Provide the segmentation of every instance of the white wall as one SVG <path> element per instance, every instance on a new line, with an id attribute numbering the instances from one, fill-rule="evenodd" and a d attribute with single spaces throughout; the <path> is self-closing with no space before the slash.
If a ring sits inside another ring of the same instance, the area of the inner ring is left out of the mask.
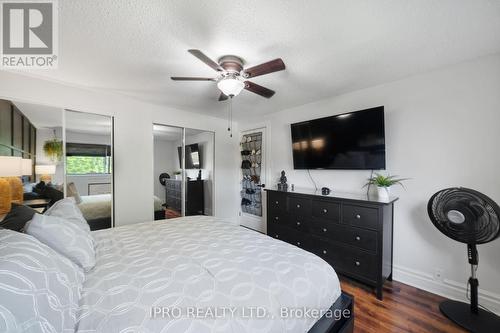
<path id="1" fill-rule="evenodd" d="M 153 219 L 153 202 L 150 196 L 154 193 L 153 172 L 153 123 L 164 124 L 206 130 L 215 132 L 216 147 L 215 188 L 216 216 L 237 218 L 239 206 L 237 194 L 238 188 L 237 149 L 238 145 L 237 138 L 229 138 L 225 126 L 225 122 L 220 119 L 143 102 L 117 94 L 81 88 L 10 72 L 0 71 L 0 98 L 68 108 L 74 110 L 114 116 L 115 120 L 115 224 L 119 226 Z"/>
<path id="2" fill-rule="evenodd" d="M 445 68 L 441 70 L 354 92 L 272 114 L 256 125 L 247 120 L 241 129 L 267 124 L 271 142 L 269 171 L 272 178 L 268 183 L 277 183 L 280 170 L 286 170 L 289 183 L 304 187 L 313 187 L 305 171 L 293 170 L 291 150 L 290 123 L 383 105 L 386 113 L 387 172 L 413 178 L 407 184 L 407 191 L 395 187 L 394 193 L 401 198 L 396 204 L 394 232 L 394 251 L 395 279 L 450 297 L 464 299 L 466 282 L 470 274 L 466 253 L 466 245 L 458 243 L 441 234 L 430 222 L 426 210 L 426 204 L 431 195 L 440 189 L 452 186 L 464 186 L 479 190 L 500 203 L 500 156 L 499 151 L 500 133 L 500 54 Z M 500 311 L 500 263 L 498 259 L 500 251 L 500 239 L 492 243 L 479 246 L 480 257 L 479 272 L 481 301 L 484 305 Z M 369 171 L 311 171 L 319 187 L 326 186 L 338 190 L 359 192 L 369 175 Z M 443 279 L 434 279 L 435 269 L 443 269 Z"/>

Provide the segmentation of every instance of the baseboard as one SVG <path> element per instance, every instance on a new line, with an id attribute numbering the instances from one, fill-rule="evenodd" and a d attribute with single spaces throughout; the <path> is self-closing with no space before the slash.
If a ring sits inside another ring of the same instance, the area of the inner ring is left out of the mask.
<path id="1" fill-rule="evenodd" d="M 437 282 L 431 274 L 418 271 L 408 268 L 394 265 L 394 270 L 393 279 L 400 282 L 416 287 L 450 299 L 468 302 L 466 296 L 467 288 L 466 284 L 446 279 Z M 500 316 L 500 294 L 493 293 L 488 291 L 479 289 L 479 303 Z"/>

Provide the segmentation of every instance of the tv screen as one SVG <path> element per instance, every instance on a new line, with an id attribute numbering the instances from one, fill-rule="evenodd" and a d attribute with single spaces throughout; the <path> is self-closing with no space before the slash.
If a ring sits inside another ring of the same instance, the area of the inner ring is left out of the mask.
<path id="1" fill-rule="evenodd" d="M 186 145 L 185 148 L 186 149 L 185 154 L 185 168 L 188 169 L 200 169 L 202 168 L 201 157 L 199 146 L 198 144 L 193 144 L 189 145 Z M 182 168 L 182 147 L 178 147 L 178 152 L 180 165 Z"/>
<path id="2" fill-rule="evenodd" d="M 384 118 L 384 106 L 318 119 L 292 124 L 291 128 L 294 169 L 339 169 L 376 170 L 385 169 L 385 141 Z"/>

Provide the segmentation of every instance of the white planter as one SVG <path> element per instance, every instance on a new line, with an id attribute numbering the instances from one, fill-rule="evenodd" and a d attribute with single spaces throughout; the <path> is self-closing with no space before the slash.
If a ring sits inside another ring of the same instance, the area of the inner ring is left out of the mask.
<path id="1" fill-rule="evenodd" d="M 390 195 L 390 187 L 377 187 L 377 192 L 378 198 L 384 200 L 388 200 Z"/>
<path id="2" fill-rule="evenodd" d="M 180 174 L 176 174 L 175 176 L 175 180 L 182 180 L 182 175 Z"/>

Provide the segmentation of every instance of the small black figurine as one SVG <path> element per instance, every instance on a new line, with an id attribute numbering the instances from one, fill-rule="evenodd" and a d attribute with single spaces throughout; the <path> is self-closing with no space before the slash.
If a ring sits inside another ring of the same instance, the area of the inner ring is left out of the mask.
<path id="1" fill-rule="evenodd" d="M 281 191 L 287 191 L 288 189 L 287 178 L 283 169 L 281 172 L 280 183 L 278 185 L 278 190 Z"/>
<path id="2" fill-rule="evenodd" d="M 197 178 L 197 180 L 201 180 L 202 178 L 202 172 L 203 171 L 199 170 Z"/>

